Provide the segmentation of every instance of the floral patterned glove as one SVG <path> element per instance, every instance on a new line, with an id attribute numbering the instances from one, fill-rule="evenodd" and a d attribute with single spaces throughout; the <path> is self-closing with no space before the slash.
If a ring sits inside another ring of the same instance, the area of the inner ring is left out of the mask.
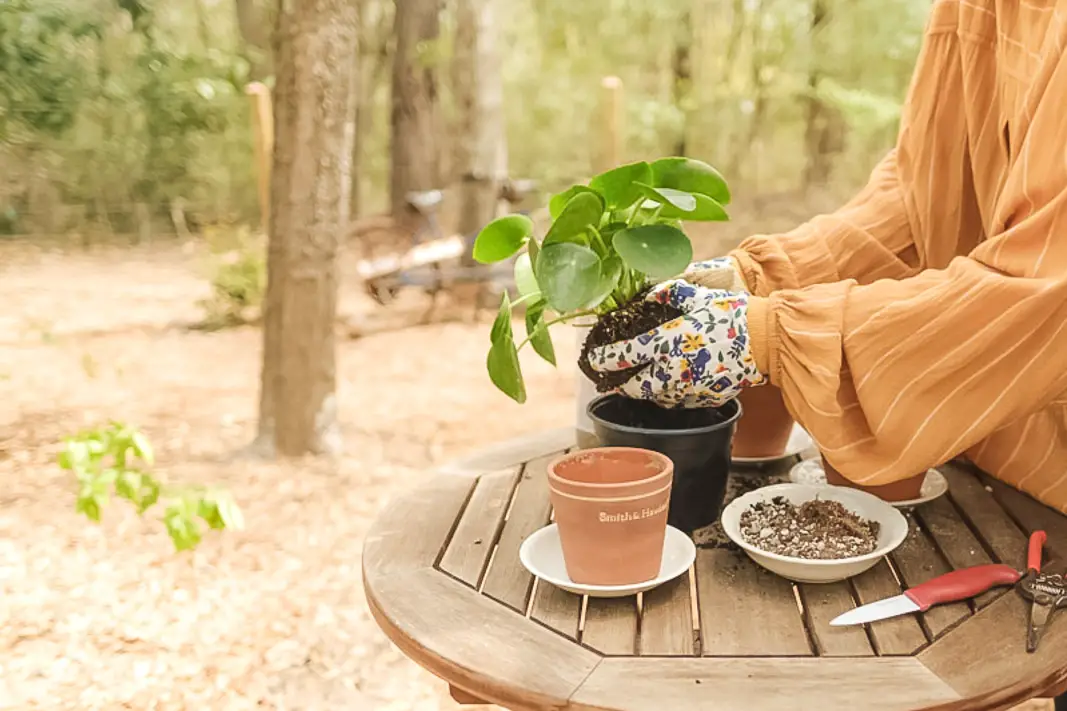
<path id="1" fill-rule="evenodd" d="M 749 348 L 747 318 L 748 294 L 704 288 L 681 278 L 662 283 L 649 292 L 647 300 L 670 304 L 683 312 L 682 316 L 633 338 L 593 349 L 589 353 L 590 366 L 598 372 L 610 372 L 648 365 L 618 389 L 630 398 L 649 400 L 666 407 L 698 408 L 719 406 L 736 397 L 744 387 L 762 385 L 767 377 L 758 370 Z"/>
<path id="2" fill-rule="evenodd" d="M 747 286 L 733 259 L 729 257 L 722 257 L 693 263 L 685 271 L 683 278 L 696 286 L 733 292 L 748 292 Z"/>

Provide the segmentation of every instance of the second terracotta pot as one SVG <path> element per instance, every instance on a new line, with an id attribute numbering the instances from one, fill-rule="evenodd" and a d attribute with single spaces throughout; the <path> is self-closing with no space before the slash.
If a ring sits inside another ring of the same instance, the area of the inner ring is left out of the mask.
<path id="1" fill-rule="evenodd" d="M 660 571 L 674 469 L 670 459 L 659 453 L 636 448 L 604 447 L 577 451 L 563 456 L 548 466 L 551 503 L 554 509 L 568 576 L 576 583 L 588 585 L 622 585 L 639 583 L 654 579 Z"/>
<path id="2" fill-rule="evenodd" d="M 786 408 L 780 389 L 771 384 L 745 389 L 738 398 L 741 404 L 743 413 L 737 424 L 736 431 L 734 435 L 731 453 L 733 457 L 750 459 L 777 457 L 783 455 L 794 426 L 794 420 Z"/>
<path id="3" fill-rule="evenodd" d="M 879 486 L 863 486 L 852 482 L 831 466 L 823 456 L 822 461 L 827 483 L 836 486 L 842 486 L 861 490 L 872 494 L 886 501 L 894 502 L 899 501 L 910 501 L 919 498 L 926 476 L 925 472 L 907 479 Z"/>

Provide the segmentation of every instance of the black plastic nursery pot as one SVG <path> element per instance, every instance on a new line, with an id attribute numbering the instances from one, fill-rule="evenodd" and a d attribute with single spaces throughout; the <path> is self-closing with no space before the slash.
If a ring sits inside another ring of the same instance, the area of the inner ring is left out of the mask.
<path id="1" fill-rule="evenodd" d="M 736 424 L 741 415 L 741 407 L 735 398 L 718 408 L 686 409 L 666 409 L 649 402 L 631 399 L 617 394 L 610 394 L 593 399 L 586 409 L 602 446 L 638 447 L 662 453 L 671 459 L 675 468 L 667 523 L 689 534 L 718 520 L 722 508 L 729 474 L 731 446 Z"/>

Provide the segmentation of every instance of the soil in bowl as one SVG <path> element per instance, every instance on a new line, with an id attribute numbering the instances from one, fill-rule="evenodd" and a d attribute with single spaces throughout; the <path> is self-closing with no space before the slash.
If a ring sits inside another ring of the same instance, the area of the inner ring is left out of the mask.
<path id="1" fill-rule="evenodd" d="M 741 535 L 747 543 L 769 553 L 804 559 L 834 560 L 869 554 L 878 547 L 879 522 L 862 519 L 837 501 L 816 499 L 797 505 L 780 496 L 766 502 L 756 503 L 740 515 Z"/>
<path id="2" fill-rule="evenodd" d="M 684 315 L 680 310 L 671 305 L 644 300 L 649 290 L 645 290 L 630 301 L 614 311 L 599 317 L 596 323 L 592 326 L 580 352 L 578 360 L 578 367 L 594 384 L 598 392 L 603 393 L 609 392 L 619 387 L 648 365 L 640 365 L 624 370 L 609 372 L 599 372 L 593 369 L 588 360 L 589 353 L 592 349 L 631 338 Z"/>

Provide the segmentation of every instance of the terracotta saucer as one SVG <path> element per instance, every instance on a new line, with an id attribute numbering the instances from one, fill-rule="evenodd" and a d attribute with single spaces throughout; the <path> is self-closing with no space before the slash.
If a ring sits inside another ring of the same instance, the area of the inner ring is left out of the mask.
<path id="1" fill-rule="evenodd" d="M 520 561 L 527 570 L 540 580 L 575 594 L 599 598 L 610 598 L 625 597 L 650 590 L 679 576 L 689 570 L 695 560 L 696 548 L 690 537 L 678 529 L 668 525 L 666 532 L 663 556 L 659 574 L 655 579 L 632 585 L 604 586 L 593 586 L 574 583 L 567 574 L 562 553 L 557 524 L 553 523 L 533 533 L 521 545 L 519 553 Z"/>
<path id="2" fill-rule="evenodd" d="M 788 440 L 784 451 L 780 455 L 765 457 L 732 457 L 732 462 L 740 464 L 751 464 L 775 462 L 787 458 L 797 456 L 813 446 L 813 441 L 808 433 L 798 424 L 794 424 L 793 429 Z"/>
<path id="3" fill-rule="evenodd" d="M 947 479 L 937 469 L 929 469 L 918 498 L 904 501 L 886 502 L 900 509 L 909 509 L 936 499 L 948 492 L 949 488 Z M 793 483 L 804 484 L 817 484 L 826 485 L 826 479 L 821 463 L 818 459 L 804 460 L 797 464 L 790 470 L 789 478 Z"/>

